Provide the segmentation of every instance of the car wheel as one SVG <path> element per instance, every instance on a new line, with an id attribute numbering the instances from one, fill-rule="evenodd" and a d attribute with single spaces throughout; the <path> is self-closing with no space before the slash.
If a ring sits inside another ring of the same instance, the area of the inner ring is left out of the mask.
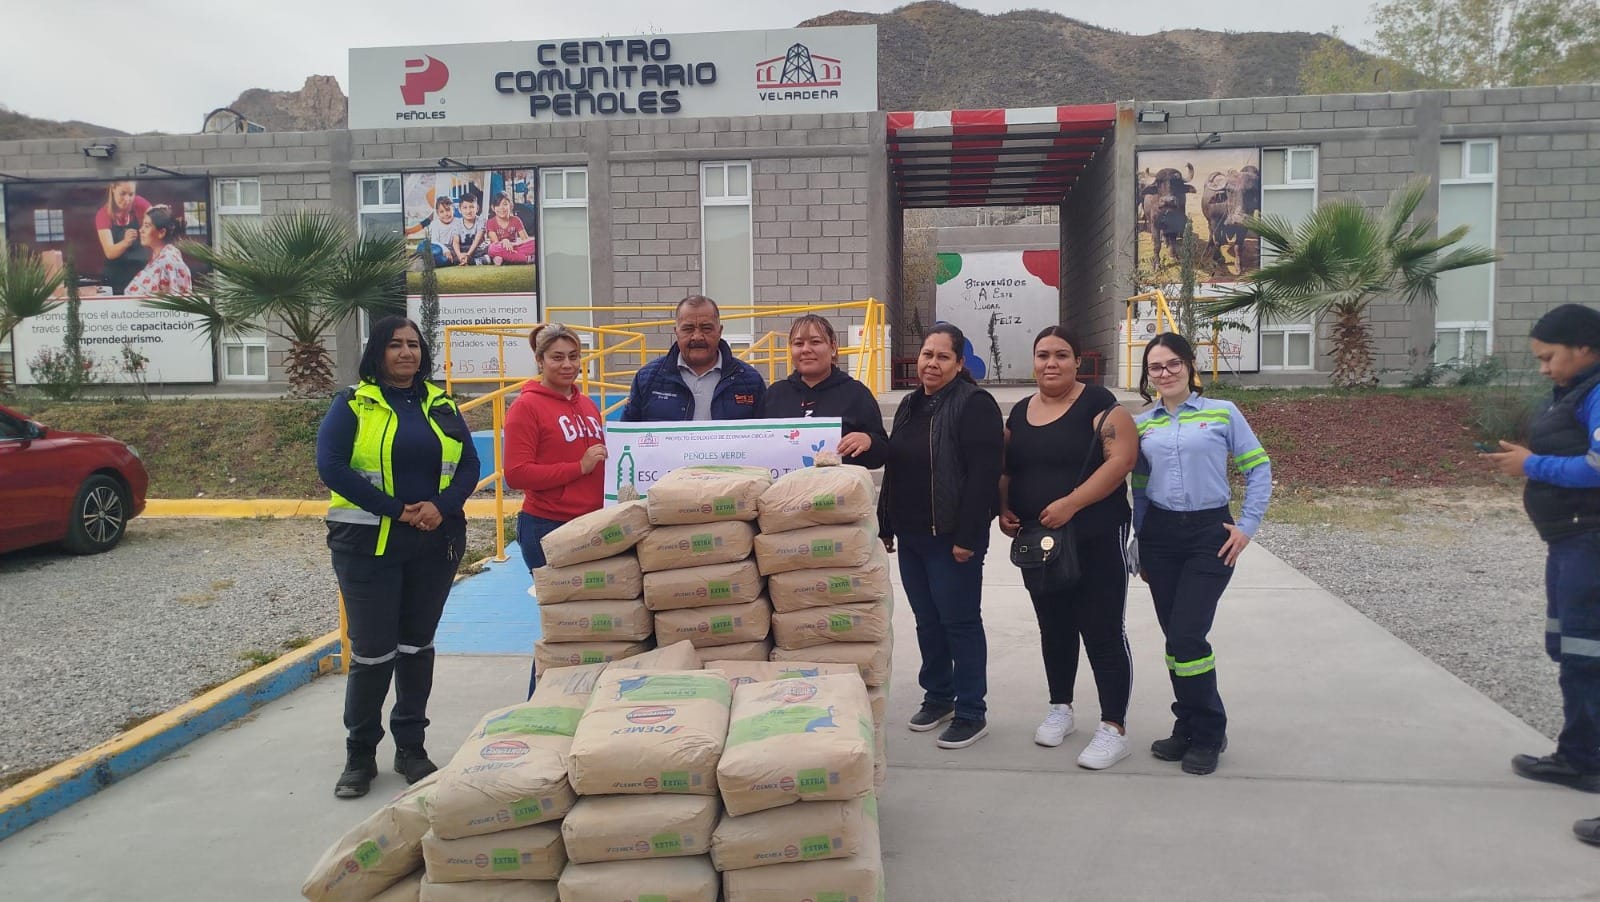
<path id="1" fill-rule="evenodd" d="M 68 550 L 78 554 L 94 554 L 110 550 L 122 539 L 129 516 L 129 506 L 124 489 L 116 480 L 104 475 L 93 475 L 82 484 L 74 500 L 70 515 L 68 535 L 65 544 Z"/>

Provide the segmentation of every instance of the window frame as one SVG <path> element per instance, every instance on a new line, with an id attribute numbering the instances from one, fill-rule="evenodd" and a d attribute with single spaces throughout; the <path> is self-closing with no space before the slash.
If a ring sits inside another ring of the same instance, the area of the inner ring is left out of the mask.
<path id="1" fill-rule="evenodd" d="M 399 237 L 404 237 L 404 208 L 402 173 L 398 172 L 361 174 L 357 176 L 357 193 L 356 191 L 358 237 L 365 237 L 365 215 L 393 214 L 400 217 Z M 376 204 L 365 204 L 365 186 L 370 183 L 377 183 L 380 202 Z M 392 203 L 382 203 L 384 181 L 390 179 L 394 181 L 396 202 Z"/>
<path id="2" fill-rule="evenodd" d="M 1477 242 L 1487 247 L 1494 248 L 1498 239 L 1499 197 L 1498 177 L 1501 158 L 1498 138 L 1441 141 L 1439 145 L 1455 144 L 1460 145 L 1461 170 L 1457 175 L 1447 176 L 1441 171 L 1439 181 L 1440 191 L 1452 185 L 1486 185 L 1490 187 L 1489 220 L 1491 231 L 1486 240 Z M 1465 346 L 1465 333 L 1472 331 L 1485 332 L 1484 358 L 1493 356 L 1496 333 L 1494 323 L 1497 301 L 1498 263 L 1491 261 L 1485 265 L 1489 288 L 1489 317 L 1485 320 L 1455 320 L 1435 321 L 1430 343 L 1435 349 L 1431 356 L 1435 364 L 1450 366 L 1480 362 L 1459 356 L 1445 360 L 1439 360 L 1436 345 L 1440 332 L 1453 332 L 1457 333 L 1458 349 Z M 1471 173 L 1471 150 L 1473 146 L 1491 146 L 1491 169 L 1486 173 Z"/>
<path id="3" fill-rule="evenodd" d="M 585 211 L 585 245 L 588 251 L 586 258 L 592 271 L 584 275 L 587 291 L 586 305 L 591 308 L 586 325 L 593 325 L 593 284 L 592 267 L 594 259 L 594 250 L 587 230 L 590 225 L 588 191 L 590 176 L 588 166 L 539 167 L 537 176 L 538 194 L 537 200 L 540 211 L 537 226 L 538 247 L 542 250 L 549 247 L 546 237 L 547 218 L 542 211 L 549 209 L 581 209 Z M 549 294 L 546 282 L 549 271 L 546 260 L 541 253 L 538 269 L 538 305 L 541 317 L 545 317 Z M 584 177 L 584 194 L 580 197 L 571 197 L 568 192 L 572 175 L 582 173 Z M 562 189 L 559 197 L 549 190 L 552 176 L 558 176 Z"/>
<path id="4" fill-rule="evenodd" d="M 1260 372 L 1304 373 L 1316 371 L 1317 323 L 1313 320 L 1280 324 L 1267 322 L 1258 318 L 1258 356 Z M 1262 185 L 1264 214 L 1268 192 L 1280 191 L 1311 192 L 1313 210 L 1320 200 L 1320 145 L 1291 145 L 1268 146 L 1260 148 L 1263 159 L 1268 152 L 1281 151 L 1285 152 L 1283 184 L 1270 184 L 1263 180 Z M 1290 335 L 1309 335 L 1310 348 L 1309 363 L 1303 366 L 1289 364 L 1288 346 Z M 1263 345 L 1269 334 L 1280 337 L 1283 346 L 1282 365 L 1267 365 Z M 1311 153 L 1311 172 L 1308 177 L 1300 179 L 1293 178 L 1293 160 L 1296 153 Z"/>
<path id="5" fill-rule="evenodd" d="M 700 294 L 706 294 L 707 286 L 705 208 L 710 207 L 742 207 L 746 210 L 747 233 L 749 237 L 749 278 L 748 295 L 750 304 L 757 302 L 754 277 L 756 257 L 754 250 L 753 189 L 753 162 L 749 160 L 716 160 L 701 162 L 699 166 L 700 226 Z M 745 192 L 741 195 L 727 194 L 728 170 L 732 167 L 743 167 L 745 174 Z M 707 172 L 714 169 L 722 169 L 723 194 L 714 196 L 707 195 Z"/>
<path id="6" fill-rule="evenodd" d="M 239 336 L 225 339 L 219 343 L 220 357 L 220 373 L 224 382 L 270 382 L 271 365 L 270 360 L 270 350 L 267 338 L 263 336 Z M 228 351 L 229 347 L 240 347 L 243 351 L 243 359 L 245 366 L 245 373 L 240 375 L 231 374 L 228 370 Z M 248 373 L 250 348 L 261 348 L 264 370 L 259 376 Z"/>

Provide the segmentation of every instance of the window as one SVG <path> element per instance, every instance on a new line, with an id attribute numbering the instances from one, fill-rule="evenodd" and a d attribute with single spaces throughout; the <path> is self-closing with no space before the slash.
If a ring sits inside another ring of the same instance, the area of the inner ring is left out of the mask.
<path id="1" fill-rule="evenodd" d="M 260 180 L 253 178 L 243 179 L 221 179 L 216 182 L 215 210 L 219 224 L 217 239 L 226 244 L 231 242 L 228 229 L 241 225 L 260 225 L 262 218 Z"/>
<path id="2" fill-rule="evenodd" d="M 582 168 L 550 168 L 540 170 L 541 180 L 539 230 L 541 300 L 544 307 L 591 307 L 589 224 L 587 197 L 587 170 Z M 550 320 L 585 326 L 592 324 L 591 312 L 587 311 L 560 310 L 550 314 Z"/>
<path id="3" fill-rule="evenodd" d="M 1491 247 L 1495 244 L 1496 187 L 1498 147 L 1493 139 L 1443 143 L 1440 147 L 1440 185 L 1438 230 L 1441 235 L 1461 226 L 1469 227 L 1465 242 Z M 1492 349 L 1494 306 L 1495 265 L 1490 264 L 1443 274 L 1438 283 L 1439 300 L 1435 309 L 1434 362 L 1442 364 L 1469 363 L 1483 359 Z"/>
<path id="4" fill-rule="evenodd" d="M 753 304 L 753 236 L 751 202 L 751 167 L 749 162 L 717 162 L 701 164 L 702 207 L 702 265 L 703 293 L 724 305 L 740 306 Z"/>
<path id="5" fill-rule="evenodd" d="M 1317 148 L 1312 147 L 1265 148 L 1262 153 L 1262 213 L 1286 218 L 1291 224 L 1298 225 L 1311 215 L 1317 204 Z M 1314 368 L 1315 327 L 1310 320 L 1289 322 L 1265 318 L 1260 324 L 1260 365 L 1262 370 L 1310 370 Z M 1271 261 L 1271 251 L 1263 245 L 1262 251 L 1263 265 Z"/>
<path id="6" fill-rule="evenodd" d="M 240 338 L 225 341 L 222 346 L 224 379 L 236 381 L 264 381 L 268 379 L 267 344 L 265 338 Z"/>
<path id="7" fill-rule="evenodd" d="M 404 226 L 401 196 L 401 179 L 398 174 L 360 175 L 358 185 L 358 226 L 361 235 L 390 233 L 397 238 L 403 237 Z"/>
<path id="8" fill-rule="evenodd" d="M 64 240 L 64 224 L 63 211 L 59 209 L 36 209 L 34 213 L 34 228 L 35 240 L 40 243 L 51 242 L 59 242 Z"/>
<path id="9" fill-rule="evenodd" d="M 6 241 L 4 191 L 3 184 L 0 184 L 0 253 L 6 253 Z"/>

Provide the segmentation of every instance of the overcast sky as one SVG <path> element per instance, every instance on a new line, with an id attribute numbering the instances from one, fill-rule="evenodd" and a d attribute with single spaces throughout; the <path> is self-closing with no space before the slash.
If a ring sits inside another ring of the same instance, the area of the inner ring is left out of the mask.
<path id="1" fill-rule="evenodd" d="M 348 48 L 363 47 L 793 27 L 804 19 L 842 8 L 884 13 L 906 4 L 889 0 L 602 0 L 502 4 L 424 0 L 47 0 L 9 3 L 4 16 L 5 50 L 0 55 L 0 103 L 20 112 L 49 119 L 76 119 L 127 131 L 195 132 L 209 110 L 228 104 L 246 89 L 297 90 L 309 74 L 332 74 L 347 88 Z M 1325 31 L 1336 25 L 1352 43 L 1368 37 L 1370 0 L 1331 4 L 1261 0 L 1198 3 L 1193 0 L 961 0 L 961 5 L 993 14 L 1017 8 L 1044 8 L 1096 25 L 1133 33 L 1189 28 L 1241 31 Z"/>

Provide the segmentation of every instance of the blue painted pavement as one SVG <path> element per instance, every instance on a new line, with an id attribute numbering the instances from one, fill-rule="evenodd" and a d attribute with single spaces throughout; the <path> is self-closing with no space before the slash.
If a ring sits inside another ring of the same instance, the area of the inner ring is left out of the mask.
<path id="1" fill-rule="evenodd" d="M 531 656 L 534 644 L 542 633 L 535 599 L 527 593 L 533 582 L 523 562 L 519 551 L 514 544 L 507 547 L 508 561 L 489 562 L 484 570 L 460 581 L 452 589 L 435 638 L 436 652 L 443 654 L 511 654 Z"/>

